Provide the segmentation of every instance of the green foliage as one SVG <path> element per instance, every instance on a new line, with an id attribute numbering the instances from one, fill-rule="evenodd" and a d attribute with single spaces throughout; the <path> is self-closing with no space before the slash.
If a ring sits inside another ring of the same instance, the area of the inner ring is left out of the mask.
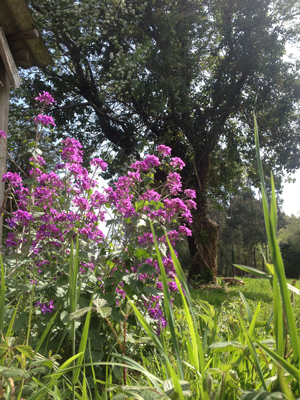
<path id="1" fill-rule="evenodd" d="M 168 280 L 154 229 L 151 225 L 155 247 L 155 251 L 162 278 L 164 309 L 167 325 L 158 336 L 150 319 L 139 306 L 140 301 L 130 277 L 123 282 L 128 294 L 117 317 L 114 305 L 115 296 L 112 290 L 108 295 L 96 290 L 94 281 L 89 285 L 81 279 L 79 274 L 80 240 L 76 241 L 76 249 L 71 246 L 67 264 L 63 259 L 65 275 L 53 285 L 47 284 L 39 288 L 32 282 L 16 286 L 16 275 L 26 271 L 31 259 L 21 258 L 11 265 L 12 258 L 8 258 L 1 266 L 0 325 L 2 332 L 0 343 L 0 397 L 34 400 L 47 399 L 74 400 L 143 399 L 184 400 L 188 399 L 209 400 L 294 399 L 300 396 L 300 374 L 299 331 L 300 290 L 287 282 L 276 236 L 277 230 L 277 218 L 274 182 L 271 177 L 272 194 L 269 208 L 259 151 L 258 136 L 256 127 L 257 156 L 262 185 L 262 197 L 267 236 L 273 264 L 266 263 L 267 273 L 251 267 L 235 265 L 247 271 L 258 274 L 262 279 L 247 279 L 240 289 L 217 286 L 190 292 L 184 273 L 165 232 L 167 245 L 176 271 L 175 281 L 179 292 L 174 302 L 169 291 Z M 60 298 L 61 309 L 48 318 L 33 311 L 33 302 L 38 289 Z M 58 349 L 62 356 L 51 353 L 51 343 Z M 150 265 L 144 265 L 139 272 L 152 272 Z M 112 257 L 122 259 L 122 251 L 115 251 Z M 113 282 L 108 280 L 105 286 L 108 292 Z M 149 289 L 148 295 L 158 293 Z M 61 366 L 57 361 L 62 357 Z M 135 253 L 140 256 L 138 247 Z"/>
<path id="2" fill-rule="evenodd" d="M 299 76 L 297 66 L 284 60 L 285 46 L 289 40 L 298 41 L 297 17 L 300 4 L 293 0 L 286 0 L 283 7 L 281 0 L 239 0 L 201 1 L 125 0 L 121 2 L 89 0 L 76 1 L 71 8 L 68 0 L 33 0 L 28 3 L 55 61 L 54 65 L 38 73 L 24 72 L 26 99 L 34 91 L 50 90 L 59 103 L 51 110 L 58 127 L 57 138 L 67 132 L 81 141 L 89 158 L 96 150 L 110 165 L 110 171 L 103 176 L 110 177 L 122 173 L 133 157 L 139 158 L 142 151 L 161 143 L 171 146 L 174 154 L 185 161 L 184 180 L 197 191 L 198 218 L 206 220 L 206 193 L 217 198 L 225 198 L 234 191 L 238 182 L 244 184 L 245 177 L 257 184 L 257 174 L 254 166 L 255 152 L 250 148 L 253 142 L 252 127 L 252 111 L 257 113 L 263 137 L 262 147 L 265 151 L 265 161 L 279 173 L 285 168 L 291 171 L 299 166 L 298 116 Z M 202 265 L 215 270 L 216 245 L 209 255 L 197 244 L 189 242 L 195 274 L 201 274 Z M 18 93 L 12 104 L 12 113 L 20 114 Z M 193 248 L 197 248 L 197 258 L 192 254 Z M 214 242 L 215 238 L 209 234 L 209 241 Z"/>
<path id="3" fill-rule="evenodd" d="M 252 110 L 259 110 L 259 121 L 266 140 L 262 140 L 262 147 L 273 149 L 265 156 L 273 166 L 286 164 L 293 169 L 298 162 L 290 154 L 296 151 L 295 132 L 289 123 L 294 119 L 294 102 L 299 96 L 297 71 L 289 63 L 282 60 L 287 40 L 297 40 L 298 33 L 294 26 L 298 5 L 295 1 L 286 1 L 284 8 L 280 0 L 254 1 L 209 1 L 204 4 L 199 0 L 166 2 L 159 0 L 143 1 L 129 0 L 119 3 L 109 0 L 100 3 L 95 0 L 81 0 L 75 3 L 71 11 L 67 0 L 29 1 L 32 12 L 43 33 L 48 48 L 52 51 L 56 63 L 38 74 L 26 73 L 25 98 L 33 98 L 33 91 L 49 89 L 60 102 L 53 110 L 57 124 L 82 142 L 87 152 L 100 150 L 101 143 L 110 142 L 103 150 L 109 159 L 113 156 L 110 147 L 117 152 L 119 161 L 132 152 L 138 153 L 150 140 L 161 141 L 171 144 L 176 154 L 185 157 L 190 178 L 196 179 L 193 167 L 201 162 L 197 157 L 201 147 L 212 157 L 209 187 L 221 193 L 223 184 L 230 191 L 238 178 L 242 178 L 245 167 L 253 179 L 255 173 L 253 168 L 254 152 L 249 150 L 249 143 L 253 143 L 252 131 L 247 125 L 252 126 Z M 251 159 L 250 163 L 241 165 L 245 159 Z M 122 162 L 113 164 L 120 169 Z M 75 117 L 78 123 L 70 126 Z M 276 15 L 278 9 L 281 16 L 279 20 Z M 198 172 L 202 183 L 202 174 Z"/>
<path id="4" fill-rule="evenodd" d="M 284 264 L 286 276 L 290 278 L 298 279 L 300 275 L 299 265 L 300 253 L 300 218 L 295 216 L 285 218 L 287 219 L 287 223 L 286 227 L 279 230 L 278 235 L 278 239 L 281 252 Z"/>

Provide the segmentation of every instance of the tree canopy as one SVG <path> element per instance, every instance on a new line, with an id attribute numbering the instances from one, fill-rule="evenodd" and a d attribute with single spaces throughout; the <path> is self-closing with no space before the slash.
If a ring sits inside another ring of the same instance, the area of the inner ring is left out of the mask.
<path id="1" fill-rule="evenodd" d="M 39 74 L 28 74 L 26 79 L 30 83 L 27 98 L 42 90 L 50 90 L 59 102 L 53 112 L 61 134 L 67 131 L 82 142 L 87 151 L 102 150 L 102 155 L 110 162 L 113 156 L 116 161 L 110 171 L 115 173 L 129 155 L 137 156 L 145 147 L 163 143 L 171 146 L 173 155 L 182 157 L 186 164 L 183 174 L 184 182 L 197 190 L 198 209 L 192 228 L 194 234 L 189 243 L 193 261 L 191 275 L 199 274 L 211 278 L 204 270 L 216 272 L 216 249 L 217 227 L 207 217 L 206 194 L 218 194 L 232 191 L 235 182 L 246 177 L 255 180 L 252 113 L 256 112 L 260 129 L 262 148 L 265 162 L 278 172 L 284 168 L 291 171 L 299 167 L 299 134 L 297 102 L 300 94 L 297 66 L 282 59 L 287 41 L 297 40 L 298 34 L 295 28 L 295 21 L 299 11 L 299 3 L 295 1 L 269 0 L 155 0 L 143 1 L 137 0 L 119 1 L 77 0 L 71 4 L 66 0 L 34 0 L 28 2 L 56 63 Z"/>

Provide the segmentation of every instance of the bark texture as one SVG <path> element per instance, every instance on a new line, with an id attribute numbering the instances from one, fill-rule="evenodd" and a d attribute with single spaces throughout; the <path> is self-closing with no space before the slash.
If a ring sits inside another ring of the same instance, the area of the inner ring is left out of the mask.
<path id="1" fill-rule="evenodd" d="M 188 242 L 192 260 L 192 264 L 189 273 L 188 278 L 198 282 L 203 282 L 207 283 L 213 281 L 215 281 L 217 273 L 217 250 L 218 228 L 217 223 L 213 221 L 204 213 L 199 212 L 199 210 L 194 216 L 192 227 L 191 225 L 193 236 L 188 237 Z"/>
<path id="2" fill-rule="evenodd" d="M 197 197 L 197 209 L 193 214 L 193 222 L 191 226 L 192 236 L 188 237 L 188 241 L 192 262 L 189 272 L 188 278 L 197 282 L 208 282 L 215 281 L 217 273 L 217 252 L 218 230 L 218 224 L 210 219 L 208 215 L 207 199 L 206 195 L 208 174 L 210 166 L 210 156 L 207 152 L 204 143 L 194 147 L 195 155 L 193 184 L 196 189 Z M 192 177 L 187 176 L 183 178 L 187 181 Z"/>

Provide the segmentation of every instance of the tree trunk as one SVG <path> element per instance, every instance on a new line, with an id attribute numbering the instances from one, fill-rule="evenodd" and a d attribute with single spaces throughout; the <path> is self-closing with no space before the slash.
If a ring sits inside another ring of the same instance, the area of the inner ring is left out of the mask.
<path id="1" fill-rule="evenodd" d="M 193 223 L 191 224 L 192 236 L 188 237 L 188 242 L 192 261 L 189 273 L 188 278 L 196 281 L 209 282 L 216 280 L 217 270 L 217 253 L 218 231 L 218 225 L 209 218 L 206 195 L 206 189 L 210 160 L 209 154 L 207 154 L 204 147 L 200 146 L 195 149 L 195 160 L 194 169 L 196 177 L 195 181 L 197 196 L 197 209 L 193 214 Z M 187 182 L 189 177 L 188 176 L 186 180 Z"/>
<path id="2" fill-rule="evenodd" d="M 194 216 L 192 227 L 191 226 L 193 235 L 188 237 L 188 242 L 192 260 L 192 262 L 188 278 L 198 281 L 210 282 L 216 280 L 217 270 L 217 249 L 218 225 L 213 221 L 204 213 L 203 214 L 199 208 Z"/>

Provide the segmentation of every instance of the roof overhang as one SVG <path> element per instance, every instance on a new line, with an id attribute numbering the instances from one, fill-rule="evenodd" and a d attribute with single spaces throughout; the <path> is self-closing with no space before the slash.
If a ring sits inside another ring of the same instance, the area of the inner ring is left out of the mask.
<path id="1" fill-rule="evenodd" d="M 22 68 L 29 68 L 34 66 L 43 67 L 53 63 L 52 59 L 46 47 L 44 42 L 37 29 L 35 22 L 27 5 L 24 0 L 0 0 L 0 24 L 4 31 L 8 45 L 10 49 L 16 65 Z"/>

